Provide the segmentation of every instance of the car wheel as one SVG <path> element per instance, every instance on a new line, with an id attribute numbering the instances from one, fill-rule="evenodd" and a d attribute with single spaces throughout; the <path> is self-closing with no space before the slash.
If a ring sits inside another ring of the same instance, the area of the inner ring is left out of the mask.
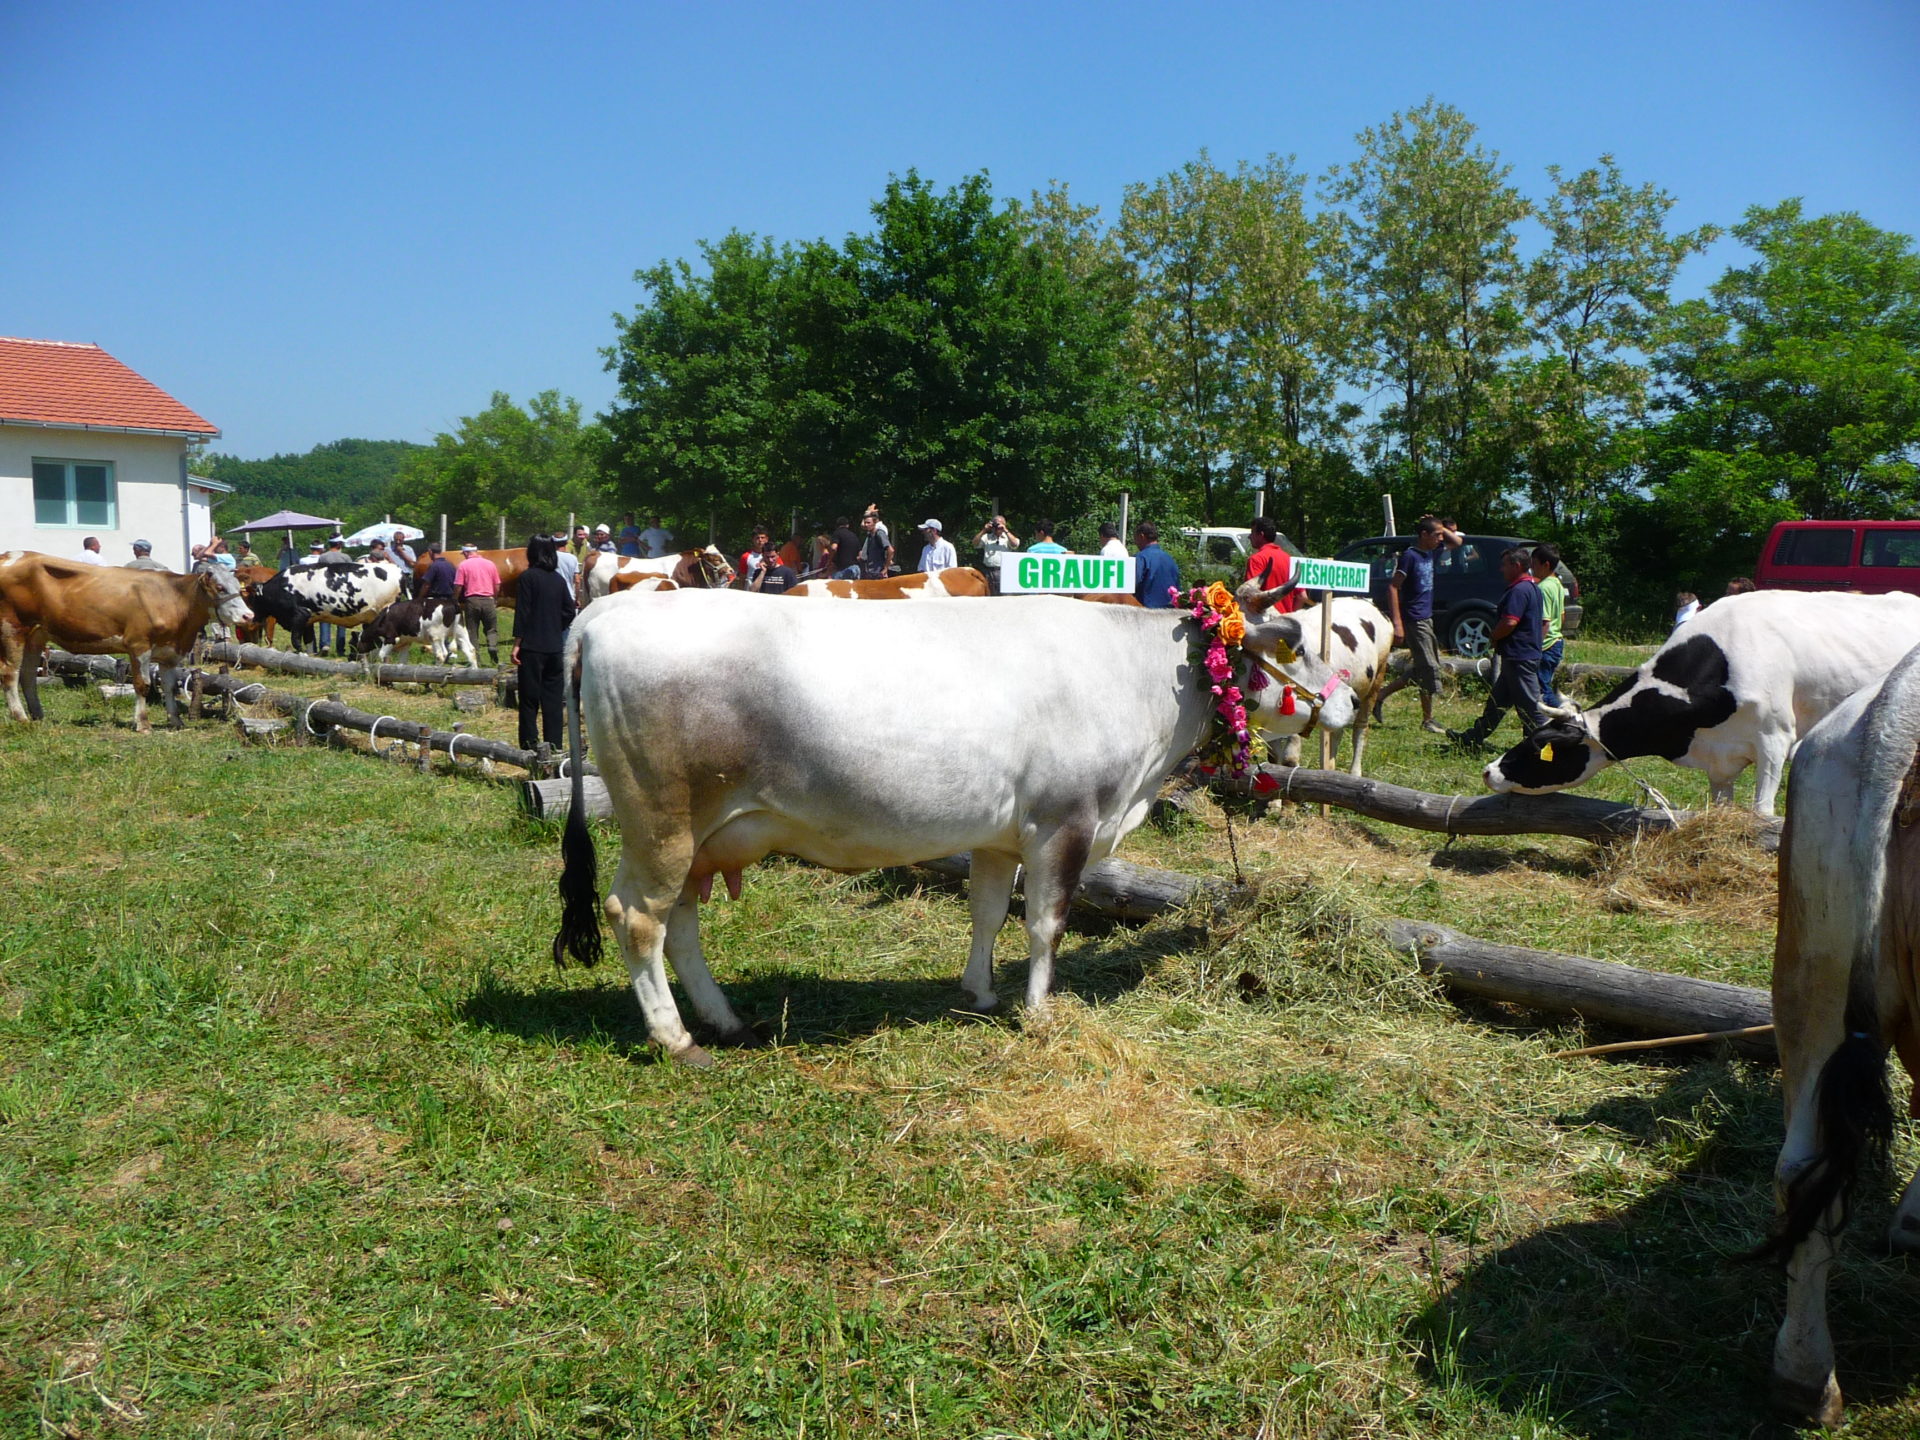
<path id="1" fill-rule="evenodd" d="M 1479 659 L 1492 651 L 1493 618 L 1484 612 L 1470 611 L 1457 617 L 1450 626 L 1449 648 L 1458 655 L 1471 659 Z"/>

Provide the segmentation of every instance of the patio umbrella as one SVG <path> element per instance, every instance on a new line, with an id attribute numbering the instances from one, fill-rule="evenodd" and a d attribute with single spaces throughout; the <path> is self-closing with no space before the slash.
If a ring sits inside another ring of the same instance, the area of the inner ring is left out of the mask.
<path id="1" fill-rule="evenodd" d="M 409 541 L 423 538 L 426 532 L 420 528 L 399 522 L 394 522 L 389 519 L 367 525 L 345 537 L 345 543 L 349 546 L 371 545 L 375 540 L 390 541 L 396 532 Z"/>
<path id="2" fill-rule="evenodd" d="M 325 528 L 337 529 L 340 523 L 337 519 L 314 516 L 291 510 L 282 510 L 264 518 L 242 525 L 228 527 L 226 533 L 244 533 L 280 530 L 285 532 L 287 549 L 293 549 L 292 532 L 297 529 Z"/>

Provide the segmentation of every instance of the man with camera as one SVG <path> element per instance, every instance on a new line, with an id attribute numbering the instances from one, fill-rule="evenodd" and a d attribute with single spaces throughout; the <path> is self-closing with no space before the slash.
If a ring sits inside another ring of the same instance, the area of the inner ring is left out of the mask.
<path id="1" fill-rule="evenodd" d="M 998 557 L 1003 554 L 1016 552 L 1020 547 L 1019 537 L 1011 532 L 1003 515 L 996 514 L 974 539 L 983 555 L 984 568 L 988 577 L 991 592 L 998 595 L 1000 586 L 1000 571 Z"/>

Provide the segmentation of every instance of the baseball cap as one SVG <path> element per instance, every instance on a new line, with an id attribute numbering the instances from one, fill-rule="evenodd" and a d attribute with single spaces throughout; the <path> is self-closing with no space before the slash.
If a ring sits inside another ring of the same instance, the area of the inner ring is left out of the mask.
<path id="1" fill-rule="evenodd" d="M 610 534 L 611 532 L 609 525 L 603 523 L 596 526 L 595 533 L 604 534 Z"/>
<path id="2" fill-rule="evenodd" d="M 466 542 L 461 545 L 462 552 L 477 552 L 478 546 L 473 542 Z"/>
<path id="3" fill-rule="evenodd" d="M 921 522 L 920 528 L 925 529 L 930 529 L 938 532 L 942 531 L 943 527 L 938 519 L 931 518 Z"/>
<path id="4" fill-rule="evenodd" d="M 142 539 L 137 539 L 132 542 L 132 548 L 137 551 L 150 551 L 153 547 L 150 541 Z"/>

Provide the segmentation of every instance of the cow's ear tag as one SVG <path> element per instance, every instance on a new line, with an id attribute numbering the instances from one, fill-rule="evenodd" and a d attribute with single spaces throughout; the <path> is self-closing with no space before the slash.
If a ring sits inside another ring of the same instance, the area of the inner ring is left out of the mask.
<path id="1" fill-rule="evenodd" d="M 1539 753 L 1539 758 L 1544 762 L 1550 762 L 1554 759 L 1553 752 L 1553 748 L 1551 742 L 1543 744 Z"/>
<path id="2" fill-rule="evenodd" d="M 1298 663 L 1299 657 L 1298 652 L 1284 641 L 1276 638 L 1274 644 L 1276 658 L 1281 665 Z"/>

